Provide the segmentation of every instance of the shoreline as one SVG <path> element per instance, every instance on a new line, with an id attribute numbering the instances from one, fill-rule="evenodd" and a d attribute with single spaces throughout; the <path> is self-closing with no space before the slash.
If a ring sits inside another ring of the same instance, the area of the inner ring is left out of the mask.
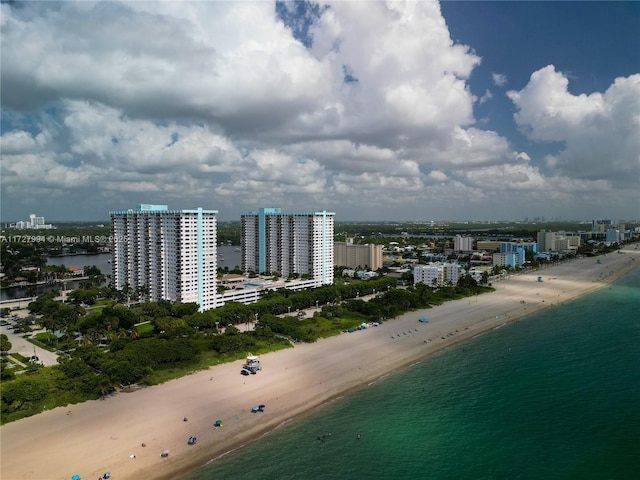
<path id="1" fill-rule="evenodd" d="M 381 379 L 386 376 L 465 340 L 606 286 L 640 266 L 640 252 L 631 245 L 624 249 L 624 254 L 611 253 L 601 257 L 582 258 L 534 272 L 519 274 L 493 284 L 495 292 L 453 301 L 432 308 L 410 312 L 372 328 L 352 333 L 347 333 L 262 356 L 263 370 L 253 377 L 239 375 L 241 361 L 220 365 L 156 386 L 53 410 L 0 427 L 2 446 L 1 478 L 9 479 L 69 478 L 76 473 L 87 479 L 111 471 L 114 478 L 176 478 L 212 462 L 323 406 Z M 250 413 L 251 406 L 262 403 L 266 405 L 265 413 Z M 198 445 L 188 446 L 185 440 L 191 435 L 198 435 Z M 223 419 L 224 428 L 214 429 L 213 422 Z M 429 323 L 418 323 L 419 316 L 428 316 Z M 169 458 L 159 458 L 163 450 L 170 450 Z M 537 282 L 537 275 L 543 275 L 544 282 Z"/>

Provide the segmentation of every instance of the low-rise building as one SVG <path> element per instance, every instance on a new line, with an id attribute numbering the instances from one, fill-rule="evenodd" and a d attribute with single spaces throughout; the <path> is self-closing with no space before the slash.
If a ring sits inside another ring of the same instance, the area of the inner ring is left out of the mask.
<path id="1" fill-rule="evenodd" d="M 493 253 L 493 266 L 508 266 L 513 268 L 521 266 L 519 257 L 521 256 L 517 253 Z"/>
<path id="2" fill-rule="evenodd" d="M 416 265 L 413 270 L 414 284 L 423 283 L 429 286 L 438 285 L 447 285 L 449 284 L 456 285 L 459 279 L 461 267 L 458 263 L 445 263 L 437 262 L 426 265 Z"/>

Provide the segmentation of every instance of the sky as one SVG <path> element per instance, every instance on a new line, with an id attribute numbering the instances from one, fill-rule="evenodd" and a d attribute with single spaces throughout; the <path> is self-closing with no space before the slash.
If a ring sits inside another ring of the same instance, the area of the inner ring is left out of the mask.
<path id="1" fill-rule="evenodd" d="M 18 2 L 4 1 L 0 4 L 1 60 L 1 135 L 0 208 L 2 222 L 26 220 L 31 212 L 50 221 L 108 220 L 108 211 L 133 208 L 139 203 L 165 204 L 174 209 L 200 207 L 217 210 L 219 221 L 239 221 L 241 213 L 277 206 L 284 211 L 332 211 L 337 221 L 521 220 L 534 218 L 587 220 L 601 218 L 637 221 L 640 211 L 640 2 L 342 1 L 328 3 L 247 1 Z"/>

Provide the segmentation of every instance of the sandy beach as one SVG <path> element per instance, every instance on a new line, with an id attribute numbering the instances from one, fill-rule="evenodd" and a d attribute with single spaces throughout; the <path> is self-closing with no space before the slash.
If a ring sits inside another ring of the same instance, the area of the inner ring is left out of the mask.
<path id="1" fill-rule="evenodd" d="M 465 339 L 603 287 L 640 266 L 640 252 L 633 244 L 622 251 L 597 258 L 584 258 L 494 282 L 496 292 L 451 302 L 434 308 L 412 312 L 371 328 L 261 356 L 263 370 L 256 375 L 240 376 L 241 361 L 221 365 L 164 384 L 127 393 L 119 393 L 104 399 L 56 409 L 0 427 L 1 457 L 0 477 L 4 480 L 31 479 L 70 479 L 74 473 L 85 479 L 95 479 L 108 470 L 114 479 L 170 479 L 253 440 L 294 418 L 350 391 Z M 266 404 L 265 413 L 251 413 L 251 406 Z M 190 435 L 199 437 L 196 445 L 186 445 Z M 223 420 L 223 428 L 212 428 L 216 420 Z M 420 316 L 428 317 L 428 324 L 417 321 Z M 163 451 L 169 451 L 168 458 L 160 458 Z"/>

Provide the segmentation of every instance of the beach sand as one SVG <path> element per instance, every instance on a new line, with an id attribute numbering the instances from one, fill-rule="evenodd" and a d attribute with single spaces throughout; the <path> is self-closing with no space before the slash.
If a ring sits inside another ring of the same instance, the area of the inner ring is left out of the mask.
<path id="1" fill-rule="evenodd" d="M 263 370 L 256 375 L 240 376 L 241 361 L 220 365 L 164 384 L 50 411 L 0 427 L 2 480 L 33 479 L 68 479 L 75 473 L 86 479 L 94 479 L 109 470 L 116 479 L 169 479 L 188 471 L 253 440 L 307 411 L 462 340 L 602 287 L 640 266 L 640 252 L 634 245 L 625 249 L 623 254 L 612 253 L 601 257 L 578 259 L 526 274 L 514 275 L 493 284 L 496 292 L 450 302 L 430 309 L 412 312 L 385 322 L 380 326 L 321 340 L 313 344 L 298 344 L 293 348 L 261 356 Z M 251 413 L 251 406 L 266 404 L 265 413 Z M 190 435 L 198 436 L 197 445 L 186 445 Z M 212 428 L 216 420 L 223 420 L 223 428 Z M 428 316 L 428 324 L 417 321 L 420 316 Z M 170 451 L 167 458 L 159 457 L 164 450 Z"/>

